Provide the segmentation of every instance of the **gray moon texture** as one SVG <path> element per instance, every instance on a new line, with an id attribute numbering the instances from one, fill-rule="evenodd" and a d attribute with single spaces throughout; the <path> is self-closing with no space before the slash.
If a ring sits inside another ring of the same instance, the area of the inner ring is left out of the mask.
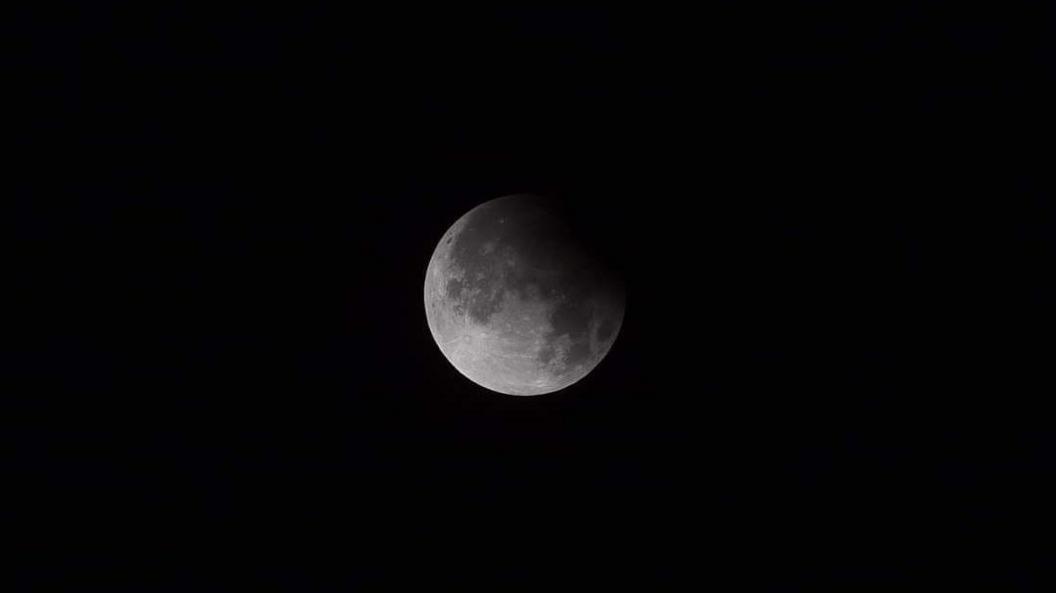
<path id="1" fill-rule="evenodd" d="M 546 394 L 572 385 L 590 373 L 609 352 L 620 330 L 624 318 L 625 296 L 622 281 L 580 240 L 556 204 L 547 198 L 531 195 L 512 195 L 485 202 L 460 217 L 441 238 L 429 262 L 424 289 L 425 309 L 429 328 L 442 353 L 461 374 L 483 387 L 499 393 L 522 396 Z"/>

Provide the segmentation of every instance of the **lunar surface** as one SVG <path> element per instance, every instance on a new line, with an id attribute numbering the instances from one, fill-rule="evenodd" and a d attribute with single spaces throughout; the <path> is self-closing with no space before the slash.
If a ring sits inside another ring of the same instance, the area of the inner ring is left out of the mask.
<path id="1" fill-rule="evenodd" d="M 529 195 L 516 195 L 495 199 L 477 206 L 455 222 L 442 237 L 431 258 L 424 287 L 425 305 L 429 329 L 443 354 L 459 372 L 477 384 L 500 393 L 514 395 L 537 395 L 557 391 L 582 379 L 605 357 L 619 333 L 624 313 L 623 283 L 582 243 L 554 203 L 545 198 Z"/>

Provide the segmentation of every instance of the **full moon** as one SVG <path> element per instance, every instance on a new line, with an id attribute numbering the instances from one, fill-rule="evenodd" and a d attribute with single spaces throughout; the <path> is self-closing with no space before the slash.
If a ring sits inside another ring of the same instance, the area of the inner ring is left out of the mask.
<path id="1" fill-rule="evenodd" d="M 624 312 L 624 289 L 621 281 L 578 233 L 556 203 L 536 195 L 512 195 L 485 202 L 463 215 L 445 233 L 434 250 L 428 266 L 424 288 L 426 316 L 431 333 L 444 356 L 463 375 L 484 388 L 504 394 L 529 396 L 549 393 L 568 387 L 590 373 L 609 352 L 621 328 Z"/>

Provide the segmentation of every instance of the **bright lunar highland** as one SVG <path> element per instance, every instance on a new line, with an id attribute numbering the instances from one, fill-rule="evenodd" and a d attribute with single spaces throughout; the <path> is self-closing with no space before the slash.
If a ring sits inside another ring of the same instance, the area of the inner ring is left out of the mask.
<path id="1" fill-rule="evenodd" d="M 428 325 L 441 351 L 456 369 L 472 381 L 488 389 L 509 395 L 539 395 L 563 389 L 588 375 L 608 353 L 620 330 L 624 313 L 624 292 L 622 283 L 578 236 L 555 202 L 535 195 L 512 195 L 485 202 L 460 217 L 441 238 L 429 262 L 423 293 Z"/>

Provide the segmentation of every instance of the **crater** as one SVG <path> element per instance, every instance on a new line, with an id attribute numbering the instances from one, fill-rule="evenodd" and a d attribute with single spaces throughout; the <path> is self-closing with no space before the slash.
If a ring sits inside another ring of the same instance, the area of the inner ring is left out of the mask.
<path id="1" fill-rule="evenodd" d="M 457 278 L 452 278 L 447 281 L 446 286 L 445 293 L 448 298 L 457 299 L 461 293 L 463 286 L 463 282 Z"/>
<path id="2" fill-rule="evenodd" d="M 592 314 L 591 307 L 573 302 L 565 301 L 554 310 L 550 320 L 555 335 L 568 334 L 571 339 L 575 341 L 581 340 L 588 330 Z"/>
<path id="3" fill-rule="evenodd" d="M 566 356 L 566 371 L 588 362 L 591 352 L 589 343 L 585 341 L 574 341 L 570 347 Z"/>
<path id="4" fill-rule="evenodd" d="M 555 354 L 554 348 L 550 345 L 546 345 L 540 350 L 537 358 L 540 363 L 544 365 L 548 364 L 554 358 Z"/>
<path id="5" fill-rule="evenodd" d="M 503 292 L 501 288 L 501 282 L 496 281 L 489 284 L 482 282 L 474 282 L 471 289 L 463 292 L 462 302 L 470 317 L 480 325 L 486 325 L 494 314 L 498 312 L 503 306 Z"/>
<path id="6" fill-rule="evenodd" d="M 602 322 L 597 331 L 597 338 L 599 342 L 607 342 L 613 335 L 615 331 L 615 320 L 608 318 Z"/>

